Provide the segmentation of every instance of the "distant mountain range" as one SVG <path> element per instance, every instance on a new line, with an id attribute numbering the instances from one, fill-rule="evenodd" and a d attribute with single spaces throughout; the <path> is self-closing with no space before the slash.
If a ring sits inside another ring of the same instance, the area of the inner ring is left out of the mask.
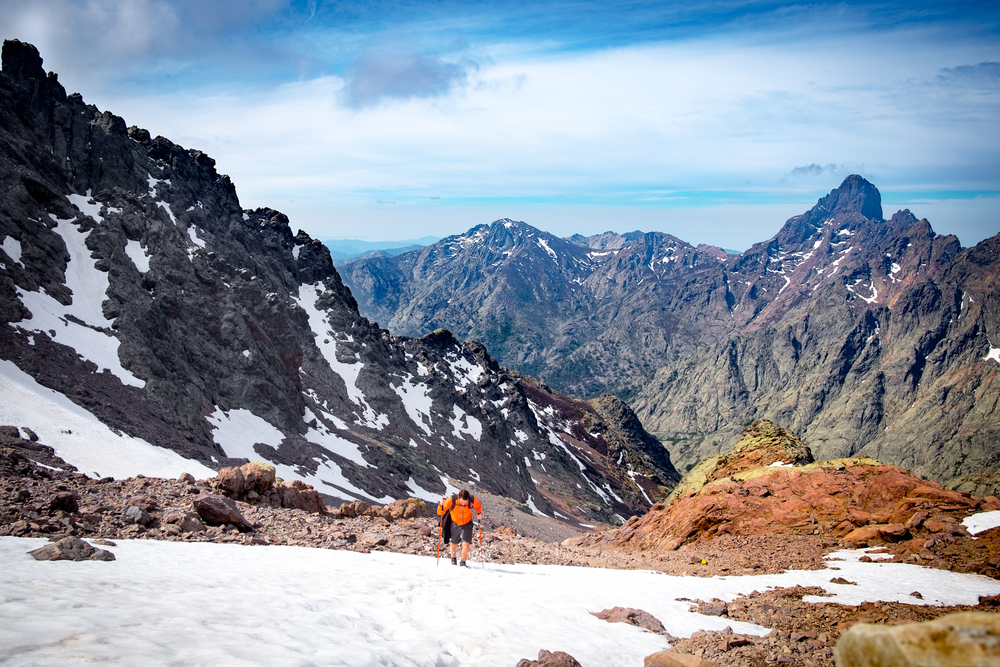
<path id="1" fill-rule="evenodd" d="M 608 395 L 586 403 L 555 392 L 529 377 L 499 366 L 480 343 L 456 341 L 448 331 L 423 331 L 420 338 L 397 337 L 364 318 L 334 267 L 329 249 L 303 232 L 293 233 L 286 216 L 271 209 L 242 210 L 231 179 L 217 172 L 213 158 L 151 134 L 66 93 L 55 74 L 46 74 L 36 47 L 13 40 L 3 43 L 0 91 L 0 403 L 21 408 L 16 426 L 88 474 L 136 449 L 171 451 L 213 469 L 255 458 L 273 463 L 282 478 L 312 484 L 330 500 L 381 502 L 414 495 L 432 501 L 459 485 L 474 486 L 506 497 L 526 512 L 536 511 L 574 524 L 618 523 L 664 497 L 679 479 L 666 451 L 643 428 L 627 405 Z M 89 438 L 58 421 L 58 414 L 108 426 L 100 438 Z M 46 397 L 25 407 L 27 395 Z"/>
<path id="2" fill-rule="evenodd" d="M 884 220 L 879 190 L 860 176 L 851 176 L 809 211 L 788 220 L 777 234 L 736 257 L 719 248 L 693 245 L 661 232 L 562 238 L 506 218 L 400 256 L 364 259 L 345 266 L 341 272 L 363 314 L 385 324 L 393 332 L 410 335 L 444 326 L 460 337 L 482 341 L 502 363 L 535 376 L 562 391 L 588 397 L 609 391 L 628 399 L 645 426 L 666 445 L 675 464 L 686 470 L 706 456 L 729 450 L 747 424 L 764 417 L 802 434 L 819 458 L 831 459 L 863 452 L 981 496 L 998 492 L 1000 483 L 1000 235 L 963 249 L 955 237 L 935 235 L 929 223 L 903 210 Z"/>
<path id="3" fill-rule="evenodd" d="M 355 239 L 341 239 L 319 238 L 328 248 L 336 266 L 339 266 L 360 257 L 392 256 L 419 249 L 439 241 L 440 237 L 426 236 L 419 239 L 396 241 L 366 241 Z"/>

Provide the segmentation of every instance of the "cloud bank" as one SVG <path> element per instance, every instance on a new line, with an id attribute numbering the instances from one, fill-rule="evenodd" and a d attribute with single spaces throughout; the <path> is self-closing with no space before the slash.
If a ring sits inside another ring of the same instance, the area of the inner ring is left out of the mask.
<path id="1" fill-rule="evenodd" d="M 849 173 L 860 172 L 883 191 L 883 200 L 908 205 L 921 216 L 921 202 L 931 202 L 942 215 L 966 217 L 961 239 L 965 245 L 996 233 L 1000 210 L 1000 45 L 994 36 L 1000 20 L 997 7 L 887 1 L 876 4 L 813 3 L 809 5 L 636 2 L 623 7 L 593 2 L 516 4 L 506 7 L 474 3 L 322 2 L 154 0 L 0 0 L 0 34 L 33 42 L 70 90 L 144 128 L 211 154 L 234 179 L 244 205 L 280 207 L 317 236 L 355 236 L 337 225 L 359 226 L 371 238 L 409 238 L 418 233 L 445 236 L 508 215 L 537 225 L 550 220 L 555 233 L 661 228 L 688 240 L 739 248 L 732 238 L 767 239 L 789 215 L 805 210 Z M 936 230 L 949 232 L 947 220 L 930 219 Z M 679 224 L 712 237 L 682 234 Z"/>

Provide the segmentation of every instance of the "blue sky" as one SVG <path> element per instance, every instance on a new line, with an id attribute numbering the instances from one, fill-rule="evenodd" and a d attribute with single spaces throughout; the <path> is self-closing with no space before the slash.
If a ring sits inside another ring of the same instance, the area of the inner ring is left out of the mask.
<path id="1" fill-rule="evenodd" d="M 886 215 L 905 207 L 969 245 L 1000 231 L 1000 11 L 996 3 L 885 2 L 881 3 L 669 2 L 281 2 L 277 0 L 0 0 L 0 35 L 32 42 L 68 89 L 152 132 L 209 153 L 234 180 L 243 205 L 276 207 L 313 236 L 381 240 L 450 235 L 501 217 L 517 218 L 559 235 L 640 229 L 666 231 L 688 241 L 741 249 L 772 236 L 789 216 L 802 212 L 851 173 L 860 173 L 880 187 Z"/>

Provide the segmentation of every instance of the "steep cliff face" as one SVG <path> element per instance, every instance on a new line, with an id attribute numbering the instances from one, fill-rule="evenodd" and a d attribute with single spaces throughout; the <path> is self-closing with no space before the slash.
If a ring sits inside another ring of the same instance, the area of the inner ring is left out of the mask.
<path id="1" fill-rule="evenodd" d="M 572 418 L 562 417 L 557 429 L 537 416 L 558 417 L 565 397 L 551 392 L 529 395 L 530 380 L 502 369 L 478 343 L 460 344 L 445 330 L 416 339 L 395 337 L 363 317 L 334 267 L 328 249 L 301 231 L 293 235 L 286 216 L 270 209 L 242 210 L 230 178 L 217 172 L 211 157 L 135 128 L 65 92 L 53 73 L 46 75 L 36 48 L 15 41 L 4 44 L 0 94 L 0 261 L 0 351 L 8 392 L 27 376 L 65 396 L 114 429 L 120 439 L 138 439 L 216 468 L 254 458 L 270 461 L 284 479 L 303 479 L 332 499 L 382 501 L 413 495 L 434 499 L 456 483 L 474 484 L 571 521 L 613 523 L 651 504 L 642 489 L 673 478 L 673 468 L 641 469 L 609 459 L 602 435 L 571 439 Z M 539 457 L 545 461 L 546 476 L 534 478 L 529 463 Z M 587 416 L 603 431 L 615 431 L 592 409 Z M 43 433 L 57 424 L 19 424 Z M 650 437 L 639 428 L 628 447 Z M 102 455 L 112 456 L 116 443 L 112 437 Z"/>
<path id="2" fill-rule="evenodd" d="M 804 435 L 821 458 L 835 458 L 863 452 L 972 493 L 988 494 L 1000 491 L 1000 418 L 1000 235 L 964 249 L 955 237 L 935 235 L 928 222 L 901 210 L 885 221 L 877 188 L 859 176 L 851 176 L 808 212 L 790 219 L 774 237 L 733 258 L 716 248 L 694 247 L 666 234 L 578 237 L 565 245 L 522 223 L 498 221 L 432 247 L 377 264 L 361 261 L 345 267 L 345 279 L 360 296 L 362 312 L 375 311 L 392 327 L 411 332 L 430 322 L 490 340 L 501 361 L 559 388 L 591 396 L 608 390 L 626 397 L 644 424 L 669 450 L 675 464 L 686 470 L 705 457 L 729 450 L 747 424 L 765 417 Z M 478 296 L 442 306 L 432 298 L 422 301 L 420 319 L 394 305 L 446 283 Z M 512 228 L 522 230 L 513 244 L 484 250 L 492 238 Z M 441 252 L 452 247 L 455 260 L 444 269 L 420 260 Z M 367 287 L 383 275 L 392 276 L 392 287 L 379 294 Z M 512 270 L 530 266 L 512 279 Z"/>

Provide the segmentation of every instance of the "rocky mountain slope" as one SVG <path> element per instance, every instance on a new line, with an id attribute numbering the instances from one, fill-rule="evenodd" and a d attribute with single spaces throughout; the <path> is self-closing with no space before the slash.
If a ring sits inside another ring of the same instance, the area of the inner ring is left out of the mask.
<path id="1" fill-rule="evenodd" d="M 111 458 L 127 443 L 166 448 L 214 469 L 252 459 L 271 461 L 282 478 L 310 483 L 329 499 L 385 501 L 415 495 L 432 500 L 457 484 L 473 484 L 572 523 L 618 522 L 665 496 L 679 475 L 625 405 L 608 398 L 586 403 L 563 396 L 498 365 L 480 343 L 459 343 L 443 329 L 418 338 L 395 337 L 360 315 L 325 246 L 301 231 L 293 234 L 287 217 L 273 209 L 242 210 L 234 186 L 207 155 L 136 128 L 66 92 L 31 45 L 10 41 L 4 43 L 0 92 L 0 318 L 0 361 L 7 401 L 16 404 L 20 388 L 36 382 L 80 414 L 92 414 L 111 429 L 93 456 Z M 83 437 L 29 409 L 19 432 L 57 443 Z"/>
<path id="2" fill-rule="evenodd" d="M 341 267 L 342 276 L 359 302 L 359 311 L 397 333 L 416 336 L 436 327 L 446 327 L 458 337 L 483 341 L 501 362 L 571 393 L 590 395 L 609 392 L 628 397 L 635 394 L 677 347 L 697 338 L 697 333 L 718 326 L 700 316 L 691 321 L 677 316 L 690 297 L 677 301 L 685 286 L 714 283 L 727 253 L 717 247 L 694 247 L 670 235 L 658 233 L 605 234 L 564 240 L 521 222 L 503 219 L 398 257 L 357 260 Z"/>
<path id="3" fill-rule="evenodd" d="M 935 235 L 928 223 L 903 210 L 883 220 L 878 190 L 860 177 L 851 177 L 807 213 L 789 220 L 775 237 L 725 264 L 725 289 L 719 291 L 729 305 L 719 313 L 730 317 L 734 325 L 724 338 L 704 341 L 661 369 L 633 403 L 641 418 L 684 463 L 728 448 L 739 436 L 742 425 L 764 416 L 803 435 L 818 458 L 831 459 L 862 453 L 981 496 L 1000 490 L 1000 409 L 1000 290 L 1000 234 L 971 248 L 962 248 L 955 237 Z"/>
<path id="4" fill-rule="evenodd" d="M 523 224 L 505 219 L 397 258 L 355 262 L 342 270 L 362 309 L 395 331 L 412 332 L 432 324 L 487 341 L 502 363 L 527 371 L 560 389 L 586 395 L 610 390 L 626 397 L 646 427 L 664 443 L 678 467 L 689 468 L 704 457 L 730 449 L 747 423 L 765 417 L 803 434 L 821 458 L 838 458 L 863 452 L 964 490 L 988 495 L 1000 489 L 1000 275 L 1000 235 L 963 249 L 955 237 L 935 235 L 929 223 L 903 210 L 884 220 L 879 190 L 859 176 L 851 176 L 807 213 L 788 220 L 777 235 L 734 258 L 718 248 L 696 247 L 662 233 L 575 237 L 568 243 Z"/>
<path id="5" fill-rule="evenodd" d="M 975 513 L 1000 511 L 1000 500 L 994 496 L 983 498 L 944 489 L 935 482 L 924 480 L 903 469 L 864 456 L 815 462 L 810 449 L 795 435 L 763 419 L 747 427 L 731 454 L 708 457 L 686 474 L 669 499 L 614 530 L 569 539 L 568 543 L 583 546 L 611 545 L 639 552 L 673 551 L 727 536 L 757 539 L 772 536 L 814 536 L 816 541 L 858 547 L 883 546 L 899 560 L 946 568 L 948 554 L 963 549 L 977 555 L 973 570 L 995 578 L 1000 577 L 1000 559 L 996 555 L 1000 528 L 987 531 L 974 543 L 961 520 Z"/>

